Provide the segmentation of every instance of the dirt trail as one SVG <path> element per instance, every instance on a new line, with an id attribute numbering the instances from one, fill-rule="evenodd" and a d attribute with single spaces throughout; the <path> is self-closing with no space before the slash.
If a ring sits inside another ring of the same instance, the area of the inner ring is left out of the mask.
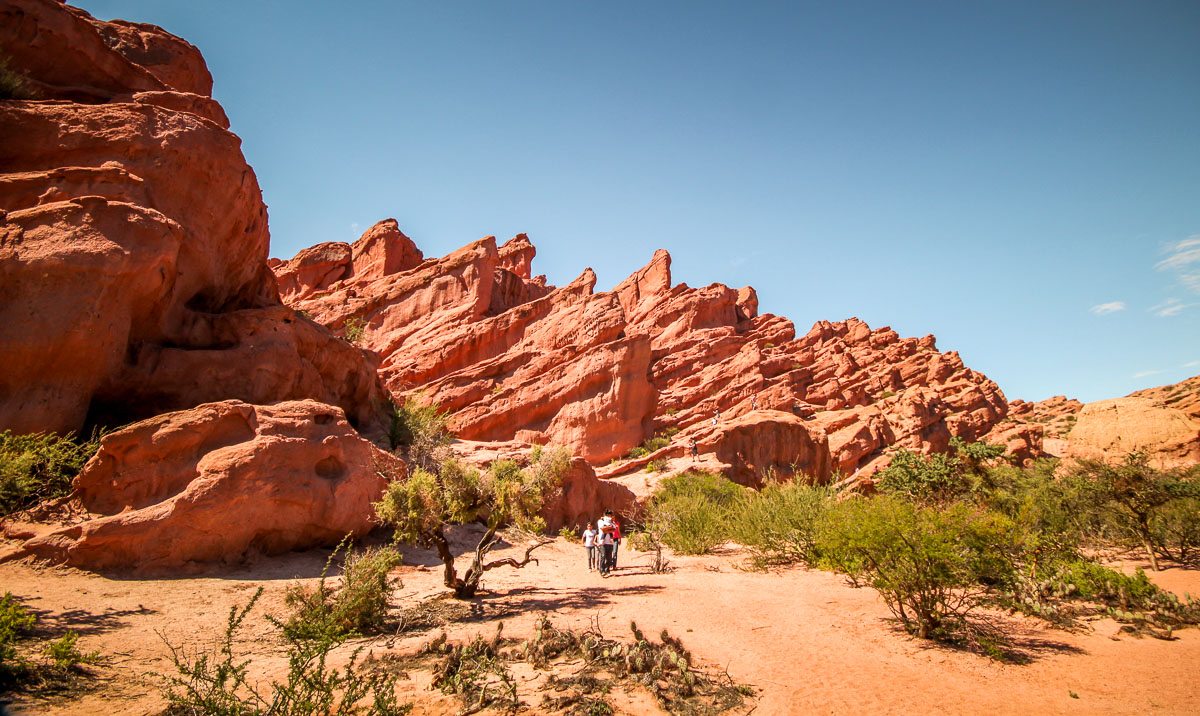
<path id="1" fill-rule="evenodd" d="M 799 568 L 767 573 L 741 571 L 745 555 L 733 550 L 700 558 L 675 557 L 671 574 L 655 575 L 646 567 L 648 556 L 623 551 L 619 570 L 609 579 L 587 571 L 582 547 L 557 541 L 536 552 L 541 562 L 522 570 L 498 569 L 487 574 L 485 585 L 491 592 L 461 610 L 475 617 L 450 627 L 451 638 L 494 632 L 496 620 L 505 620 L 505 636 L 527 637 L 538 614 L 548 611 L 555 622 L 579 629 L 598 622 L 607 636 L 627 639 L 631 619 L 650 635 L 665 628 L 681 638 L 703 665 L 760 688 L 754 714 L 837 713 L 1200 713 L 1200 629 L 1182 630 L 1175 641 L 1114 636 L 1119 625 L 1106 619 L 1092 623 L 1093 631 L 1076 635 L 1017 620 L 1018 644 L 1031 658 L 1027 665 L 1005 664 L 908 637 L 892 624 L 888 610 L 871 589 L 851 589 L 838 575 Z M 329 552 L 314 551 L 275 558 L 206 576 L 153 580 L 105 577 L 73 570 L 8 563 L 0 566 L 0 590 L 12 591 L 45 616 L 48 626 L 79 630 L 81 648 L 111 655 L 95 689 L 73 702 L 16 702 L 13 713 L 147 714 L 164 706 L 152 674 L 170 670 L 163 638 L 194 648 L 210 643 L 222 632 L 230 606 L 245 603 L 261 585 L 266 591 L 254 613 L 282 613 L 283 591 L 294 578 L 316 579 Z M 430 553 L 406 548 L 404 565 L 395 572 L 405 582 L 392 601 L 401 609 L 445 593 Z M 270 626 L 252 615 L 240 645 L 255 657 L 255 674 L 264 679 L 279 678 L 286 666 Z M 454 713 L 459 704 L 428 688 L 428 673 L 414 668 L 403 683 L 419 714 Z M 439 631 L 432 629 L 394 640 L 374 639 L 368 648 L 377 657 L 389 651 L 408 654 Z M 1161 584 L 1180 593 L 1200 594 L 1200 572 L 1172 569 L 1155 576 Z M 612 700 L 623 713 L 646 712 L 654 703 L 636 692 Z M 531 713 L 538 713 L 540 675 L 514 670 L 530 681 L 522 689 Z M 473 531 L 458 532 L 463 548 Z"/>

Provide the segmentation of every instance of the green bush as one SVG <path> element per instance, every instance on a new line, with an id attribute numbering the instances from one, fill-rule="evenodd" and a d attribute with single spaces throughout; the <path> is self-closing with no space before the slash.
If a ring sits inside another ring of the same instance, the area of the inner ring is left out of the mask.
<path id="1" fill-rule="evenodd" d="M 941 453 L 926 455 L 900 450 L 895 453 L 889 465 L 877 474 L 876 483 L 880 491 L 922 503 L 945 502 L 965 494 L 969 488 L 969 483 L 962 477 L 962 463 L 955 457 Z"/>
<path id="2" fill-rule="evenodd" d="M 389 578 L 389 572 L 401 562 L 400 554 L 392 547 L 370 548 L 356 552 L 346 539 L 328 558 L 317 585 L 312 588 L 296 583 L 286 591 L 285 602 L 291 612 L 282 628 L 288 637 L 313 639 L 328 636 L 333 638 L 377 632 L 384 626 L 390 592 L 400 585 L 399 580 Z M 342 546 L 347 544 L 341 584 L 336 587 L 330 585 L 327 578 L 328 571 Z"/>
<path id="3" fill-rule="evenodd" d="M 358 345 L 365 335 L 366 325 L 366 321 L 360 317 L 351 317 L 345 321 L 344 328 L 344 337 L 347 342 Z"/>
<path id="4" fill-rule="evenodd" d="M 667 459 L 657 459 L 649 462 L 646 466 L 646 472 L 657 473 L 664 472 L 669 469 L 669 464 Z"/>
<path id="5" fill-rule="evenodd" d="M 7 57 L 0 53 L 0 100 L 7 100 L 14 99 L 18 100 L 31 99 L 36 99 L 40 94 L 24 76 L 11 68 Z"/>
<path id="6" fill-rule="evenodd" d="M 172 716 L 212 715 L 233 716 L 349 716 L 359 714 L 375 716 L 401 716 L 411 711 L 411 705 L 398 705 L 395 693 L 396 675 L 380 670 L 365 674 L 357 667 L 363 646 L 355 649 L 346 665 L 340 670 L 328 666 L 329 654 L 346 640 L 329 632 L 318 634 L 284 631 L 288 661 L 288 671 L 285 681 L 272 681 L 270 691 L 249 679 L 250 658 L 238 656 L 234 648 L 235 636 L 263 592 L 260 587 L 245 608 L 232 607 L 216 653 L 191 653 L 166 641 L 176 673 L 167 677 L 163 691 L 169 705 L 166 713 Z M 267 618 L 277 627 L 281 626 L 278 620 Z"/>
<path id="7" fill-rule="evenodd" d="M 71 434 L 63 436 L 47 433 L 16 435 L 10 431 L 0 432 L 0 516 L 5 516 L 43 501 L 69 494 L 72 481 L 85 464 L 98 451 L 101 433 L 97 431 L 87 442 L 76 442 Z"/>
<path id="8" fill-rule="evenodd" d="M 1152 536 L 1152 542 L 1161 555 L 1180 563 L 1194 565 L 1200 562 L 1200 499 L 1192 498 L 1180 498 L 1163 505 L 1156 513 L 1150 524 Z"/>
<path id="9" fill-rule="evenodd" d="M 988 586 L 1011 583 L 1013 566 L 1009 559 L 1012 525 L 1003 516 L 958 504 L 942 507 L 921 507 L 896 497 L 882 496 L 871 499 L 854 499 L 832 505 L 822 525 L 818 549 L 824 561 L 867 582 L 876 590 L 907 631 L 923 638 L 958 638 L 971 632 L 966 616 L 986 601 Z"/>
<path id="10" fill-rule="evenodd" d="M 393 450 L 404 451 L 411 463 L 427 469 L 432 468 L 449 457 L 446 447 L 454 439 L 448 428 L 448 417 L 441 409 L 438 403 L 426 400 L 423 394 L 408 396 L 401 404 L 393 404 L 389 433 L 389 439 Z"/>
<path id="11" fill-rule="evenodd" d="M 721 476 L 701 471 L 690 471 L 664 479 L 647 506 L 646 523 L 647 531 L 660 536 L 662 542 L 681 554 L 705 554 L 728 539 L 728 525 L 730 512 L 743 496 L 745 489 Z"/>
<path id="12" fill-rule="evenodd" d="M 558 537 L 565 541 L 575 543 L 581 542 L 580 536 L 576 529 L 569 526 L 564 526 L 560 529 Z"/>
<path id="13" fill-rule="evenodd" d="M 45 653 L 52 661 L 55 667 L 59 669 L 70 669 L 84 663 L 94 663 L 100 660 L 100 651 L 84 653 L 78 650 L 77 645 L 78 635 L 73 631 L 68 631 L 60 639 L 52 641 L 46 648 Z"/>
<path id="14" fill-rule="evenodd" d="M 0 600 L 0 687 L 17 677 L 23 670 L 23 661 L 17 652 L 16 645 L 31 632 L 36 622 L 37 617 L 15 599 L 11 592 L 6 592 Z"/>
<path id="15" fill-rule="evenodd" d="M 757 493 L 747 492 L 743 499 L 729 512 L 730 538 L 754 551 L 757 564 L 802 562 L 815 565 L 818 555 L 820 527 L 826 512 L 832 503 L 833 493 L 829 488 L 792 482 L 767 484 Z"/>
<path id="16" fill-rule="evenodd" d="M 1163 532 L 1154 528 L 1155 523 L 1162 523 L 1165 515 L 1173 513 L 1177 505 L 1187 505 L 1186 501 L 1200 498 L 1200 467 L 1194 467 L 1189 470 L 1160 470 L 1151 466 L 1146 455 L 1137 452 L 1127 455 L 1121 463 L 1113 465 L 1097 460 L 1081 460 L 1071 476 L 1087 485 L 1099 499 L 1104 516 L 1115 529 L 1128 543 L 1141 545 L 1155 572 L 1159 569 L 1157 556 L 1165 550 L 1159 539 Z"/>

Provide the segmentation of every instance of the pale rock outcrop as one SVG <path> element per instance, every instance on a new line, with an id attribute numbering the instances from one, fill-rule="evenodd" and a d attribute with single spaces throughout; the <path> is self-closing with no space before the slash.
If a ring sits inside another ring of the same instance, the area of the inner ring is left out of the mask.
<path id="1" fill-rule="evenodd" d="M 1086 404 L 1079 412 L 1078 421 L 1070 434 L 1066 457 L 1078 459 L 1100 459 L 1115 461 L 1134 451 L 1146 453 L 1152 465 L 1161 468 L 1185 467 L 1200 464 L 1200 420 L 1179 409 L 1162 405 L 1146 398 L 1127 397 Z"/>

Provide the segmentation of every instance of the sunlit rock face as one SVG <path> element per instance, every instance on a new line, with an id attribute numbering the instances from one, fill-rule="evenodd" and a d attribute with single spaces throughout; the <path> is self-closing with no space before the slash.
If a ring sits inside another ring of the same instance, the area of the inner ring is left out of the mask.
<path id="1" fill-rule="evenodd" d="M 953 435 L 976 440 L 1004 415 L 1008 405 L 995 383 L 964 366 L 957 353 L 938 353 L 932 336 L 904 339 L 888 328 L 873 330 L 861 321 L 820 322 L 799 339 L 788 319 L 760 313 L 753 288 L 733 289 L 717 283 L 700 289 L 672 282 L 670 254 L 660 249 L 647 264 L 608 292 L 594 292 L 596 277 L 589 268 L 567 286 L 553 287 L 530 270 L 536 249 L 523 233 L 501 245 L 489 236 L 443 257 L 425 259 L 390 219 L 369 229 L 356 244 L 325 244 L 303 251 L 290 261 L 273 261 L 289 303 L 335 331 L 362 328 L 362 344 L 382 357 L 380 375 L 395 394 L 421 393 L 450 411 L 455 432 L 469 440 L 512 440 L 563 445 L 596 464 L 619 456 L 657 432 L 707 423 L 718 410 L 726 420 L 760 409 L 773 412 L 751 422 L 745 444 L 768 434 L 782 436 L 766 456 L 733 462 L 776 466 L 799 461 L 823 477 L 865 466 L 892 444 L 919 451 L 946 450 Z M 371 264 L 371 272 L 360 266 L 361 245 L 383 246 L 376 250 L 405 259 Z"/>
<path id="2" fill-rule="evenodd" d="M 0 45 L 38 99 L 0 101 L 0 364 L 0 427 L 22 432 L 79 430 L 87 425 L 112 426 L 209 401 L 237 398 L 256 404 L 309 397 L 340 406 L 355 425 L 378 434 L 384 393 L 369 358 L 316 323 L 300 318 L 280 302 L 273 273 L 266 265 L 268 246 L 267 214 L 256 179 L 220 106 L 209 95 L 213 81 L 197 49 L 154 26 L 95 20 L 82 11 L 50 0 L 0 1 Z"/>

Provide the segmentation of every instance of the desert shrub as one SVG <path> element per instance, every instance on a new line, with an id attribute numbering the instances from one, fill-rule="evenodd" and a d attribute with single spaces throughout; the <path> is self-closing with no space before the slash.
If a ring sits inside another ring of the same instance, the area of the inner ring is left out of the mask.
<path id="1" fill-rule="evenodd" d="M 949 501 L 966 493 L 970 486 L 962 477 L 962 464 L 956 457 L 941 453 L 926 455 L 899 449 L 893 457 L 889 465 L 876 475 L 876 483 L 880 491 L 914 501 L 924 503 Z"/>
<path id="2" fill-rule="evenodd" d="M 364 336 L 366 328 L 366 322 L 360 317 L 351 317 L 345 321 L 344 328 L 344 337 L 347 342 L 358 345 Z"/>
<path id="3" fill-rule="evenodd" d="M 85 663 L 94 663 L 100 660 L 100 651 L 95 651 L 84 653 L 77 648 L 78 634 L 69 630 L 60 638 L 51 642 L 46 646 L 45 655 L 51 659 L 55 667 L 59 669 L 70 669 Z"/>
<path id="4" fill-rule="evenodd" d="M 832 505 L 822 523 L 818 550 L 826 563 L 853 573 L 875 589 L 907 631 L 922 638 L 958 638 L 971 632 L 967 614 L 985 602 L 989 586 L 1010 583 L 1013 565 L 1009 559 L 1012 524 L 1001 515 L 960 504 L 926 508 L 889 495 L 871 499 L 855 499 Z"/>
<path id="5" fill-rule="evenodd" d="M 1186 505 L 1187 500 L 1200 498 L 1200 468 L 1160 470 L 1151 466 L 1146 455 L 1137 452 L 1127 455 L 1121 463 L 1112 465 L 1099 460 L 1080 460 L 1072 475 L 1088 486 L 1100 499 L 1105 518 L 1126 541 L 1142 546 L 1155 572 L 1159 569 L 1157 558 L 1165 546 L 1158 541 L 1163 532 L 1154 530 L 1153 525 L 1163 519 L 1163 515 L 1172 512 L 1172 504 Z"/>
<path id="6" fill-rule="evenodd" d="M 675 426 L 670 427 L 662 431 L 661 436 L 667 439 L 668 441 L 680 432 L 680 428 Z"/>
<path id="7" fill-rule="evenodd" d="M 670 438 L 679 431 L 676 427 L 662 434 L 648 438 L 640 445 L 630 449 L 626 454 L 626 459 L 638 459 L 665 447 L 670 444 Z M 674 433 L 669 431 L 674 429 Z"/>
<path id="8" fill-rule="evenodd" d="M 502 705 L 510 709 L 518 709 L 521 704 L 517 696 L 516 681 L 509 670 L 501 653 L 503 622 L 499 622 L 495 636 L 488 640 L 477 634 L 471 641 L 460 644 L 449 643 L 444 632 L 438 638 L 422 647 L 422 652 L 440 655 L 433 669 L 435 685 L 445 694 L 457 696 L 470 713 L 494 705 Z"/>
<path id="9" fill-rule="evenodd" d="M 36 99 L 40 94 L 27 78 L 10 67 L 8 58 L 0 53 L 0 100 L 21 99 Z"/>
<path id="10" fill-rule="evenodd" d="M 1058 460 L 1039 460 L 1028 468 L 1001 466 L 987 469 L 973 489 L 972 497 L 978 503 L 1007 516 L 1016 526 L 1018 560 L 1036 572 L 1039 564 L 1076 557 L 1081 546 L 1102 541 L 1104 528 L 1096 511 L 1097 495 L 1087 483 L 1069 475 L 1059 478 L 1055 476 Z"/>
<path id="11" fill-rule="evenodd" d="M 10 592 L 6 592 L 0 600 L 0 689 L 13 680 L 24 670 L 24 663 L 17 651 L 17 643 L 31 632 L 36 622 L 36 616 L 16 600 Z"/>
<path id="12" fill-rule="evenodd" d="M 657 459 L 649 462 L 646 466 L 646 472 L 656 473 L 668 471 L 669 467 L 668 460 L 664 459 Z"/>
<path id="13" fill-rule="evenodd" d="M 653 499 L 657 501 L 670 499 L 676 496 L 687 494 L 698 494 L 715 503 L 724 506 L 730 506 L 744 495 L 745 488 L 718 474 L 700 470 L 689 470 L 663 480 Z"/>
<path id="14" fill-rule="evenodd" d="M 569 542 L 576 543 L 582 542 L 580 536 L 577 530 L 569 526 L 563 526 L 559 532 L 559 538 Z"/>
<path id="15" fill-rule="evenodd" d="M 289 587 L 285 595 L 285 603 L 292 612 L 282 626 L 284 633 L 293 638 L 319 638 L 325 635 L 335 638 L 379 631 L 383 626 L 388 606 L 388 597 L 394 588 L 401 586 L 398 579 L 389 578 L 389 572 L 400 563 L 401 557 L 393 547 L 373 548 L 357 551 L 344 539 L 329 557 L 316 585 L 312 588 L 297 583 Z M 346 550 L 341 583 L 337 588 L 330 585 L 326 576 L 336 556 L 344 545 Z"/>
<path id="16" fill-rule="evenodd" d="M 645 447 L 648 452 L 653 452 L 663 448 L 670 444 L 670 437 L 663 435 L 656 435 L 643 442 L 643 447 Z"/>
<path id="17" fill-rule="evenodd" d="M 69 494 L 72 480 L 99 448 L 101 433 L 96 431 L 88 441 L 76 442 L 71 434 L 60 436 L 50 433 L 17 435 L 5 430 L 0 436 L 0 517 L 32 506 L 40 502 Z"/>
<path id="18" fill-rule="evenodd" d="M 497 532 L 502 525 L 513 524 L 535 534 L 545 530 L 545 522 L 538 514 L 544 502 L 559 486 L 570 468 L 572 458 L 566 450 L 560 448 L 544 453 L 537 462 L 523 468 L 509 460 L 495 461 L 485 473 L 455 460 L 445 460 L 433 468 L 415 467 L 407 479 L 391 481 L 381 500 L 375 504 L 376 514 L 381 523 L 395 527 L 395 540 L 435 548 L 444 566 L 444 581 L 460 598 L 474 596 L 484 572 L 502 565 L 522 568 L 532 561 L 531 552 L 548 541 L 540 541 L 528 549 L 523 562 L 510 558 L 487 563 L 486 555 L 498 542 Z M 464 579 L 458 577 L 445 531 L 445 525 L 469 523 L 484 519 L 488 528 L 475 549 L 475 557 Z"/>
<path id="19" fill-rule="evenodd" d="M 894 391 L 887 390 L 880 394 L 879 399 L 883 400 L 894 396 L 898 394 Z"/>
<path id="20" fill-rule="evenodd" d="M 661 535 L 661 541 L 680 554 L 706 554 L 728 538 L 728 515 L 746 489 L 721 476 L 699 471 L 689 471 L 665 479 L 646 507 L 646 529 Z"/>
<path id="21" fill-rule="evenodd" d="M 41 650 L 42 660 L 29 658 L 30 652 L 27 642 L 32 638 L 37 616 L 17 601 L 12 594 L 6 592 L 0 600 L 0 695 L 9 688 L 38 692 L 59 692 L 80 687 L 79 677 L 87 674 L 80 666 L 100 661 L 100 651 L 84 653 L 77 648 L 78 634 L 70 630 L 59 638 L 51 641 Z"/>
<path id="22" fill-rule="evenodd" d="M 249 680 L 250 659 L 235 653 L 234 638 L 263 592 L 260 587 L 246 606 L 231 608 L 225 629 L 214 653 L 191 653 L 166 641 L 175 672 L 166 677 L 163 692 L 168 702 L 167 714 L 174 716 L 197 716 L 213 714 L 245 716 L 312 716 L 368 714 L 375 716 L 400 716 L 411 711 L 411 705 L 399 705 L 395 695 L 396 675 L 380 671 L 365 673 L 357 667 L 363 646 L 356 648 L 342 670 L 328 666 L 329 654 L 346 640 L 327 632 L 318 635 L 283 632 L 288 656 L 288 672 L 284 681 L 273 681 L 269 691 Z M 277 627 L 282 625 L 276 620 L 269 619 Z"/>
<path id="23" fill-rule="evenodd" d="M 407 397 L 404 402 L 392 406 L 389 437 L 393 450 L 403 450 L 412 464 L 429 469 L 448 458 L 446 447 L 453 439 L 448 427 L 448 417 L 441 409 L 438 403 L 426 400 L 422 393 Z"/>
<path id="24" fill-rule="evenodd" d="M 1069 559 L 1042 563 L 1031 576 L 1019 575 L 1015 589 L 1001 595 L 1002 604 L 1066 627 L 1076 627 L 1081 619 L 1104 614 L 1124 624 L 1123 631 L 1169 636 L 1172 629 L 1200 623 L 1200 603 L 1188 598 L 1183 600 L 1153 584 L 1140 569 L 1130 576 L 1078 555 Z"/>
<path id="25" fill-rule="evenodd" d="M 1163 505 L 1156 513 L 1150 523 L 1152 543 L 1162 556 L 1186 564 L 1195 564 L 1200 562 L 1200 498 L 1180 498 Z"/>
<path id="26" fill-rule="evenodd" d="M 800 562 L 813 564 L 817 562 L 820 525 L 833 497 L 829 488 L 792 482 L 767 484 L 757 493 L 750 492 L 729 512 L 730 538 L 754 551 L 756 564 Z"/>

